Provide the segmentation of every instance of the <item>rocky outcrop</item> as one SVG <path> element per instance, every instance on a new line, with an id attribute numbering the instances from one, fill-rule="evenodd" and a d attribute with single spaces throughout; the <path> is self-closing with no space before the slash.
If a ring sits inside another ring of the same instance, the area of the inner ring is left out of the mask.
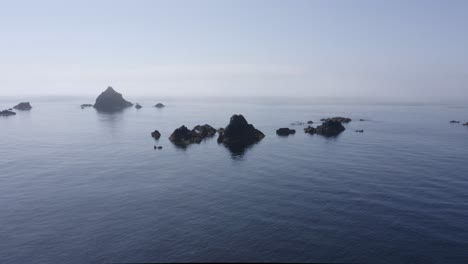
<path id="1" fill-rule="evenodd" d="M 287 136 L 293 134 L 297 133 L 296 132 L 296 130 L 287 128 L 278 128 L 280 129 L 276 130 L 276 134 L 280 136 Z"/>
<path id="2" fill-rule="evenodd" d="M 31 110 L 32 108 L 32 107 L 29 102 L 22 102 L 20 103 L 12 108 L 15 108 L 13 109 L 20 110 Z"/>
<path id="3" fill-rule="evenodd" d="M 157 103 L 154 107 L 159 108 L 164 108 L 165 106 L 165 105 L 161 103 Z"/>
<path id="4" fill-rule="evenodd" d="M 341 123 L 348 123 L 352 121 L 352 119 L 343 117 L 334 117 L 330 118 L 323 118 L 319 120 L 323 122 L 330 121 L 335 121 Z"/>
<path id="5" fill-rule="evenodd" d="M 260 130 L 256 129 L 253 125 L 248 123 L 246 119 L 241 115 L 233 115 L 230 120 L 230 122 L 226 128 L 225 128 L 224 132 L 221 136 L 223 140 L 218 140 L 226 145 L 237 146 L 247 146 L 256 143 L 265 137 L 265 136 Z"/>
<path id="6" fill-rule="evenodd" d="M 310 126 L 309 126 L 305 128 L 304 127 L 304 132 L 309 134 L 313 134 L 311 135 L 315 134 L 315 128 Z"/>
<path id="7" fill-rule="evenodd" d="M 108 112 L 121 110 L 125 108 L 133 106 L 133 104 L 125 100 L 121 94 L 115 91 L 112 87 L 108 87 L 107 89 L 98 96 L 94 105 L 94 109 L 95 108 L 100 111 L 104 111 Z"/>
<path id="8" fill-rule="evenodd" d="M 455 124 L 456 123 L 460 123 L 460 121 L 453 120 L 451 121 L 450 122 L 450 123 Z"/>
<path id="9" fill-rule="evenodd" d="M 168 139 L 175 144 L 180 145 L 187 145 L 195 143 L 200 143 L 202 140 L 201 136 L 196 132 L 192 130 L 190 130 L 185 126 L 183 125 L 175 130 Z"/>
<path id="10" fill-rule="evenodd" d="M 216 129 L 211 126 L 207 124 L 203 125 L 198 125 L 194 127 L 193 131 L 197 133 L 202 138 L 211 137 L 215 135 L 217 131 Z"/>
<path id="11" fill-rule="evenodd" d="M 8 110 L 2 110 L 4 111 L 0 111 L 0 116 L 7 116 L 16 115 L 16 113 L 12 111 Z"/>
<path id="12" fill-rule="evenodd" d="M 143 107 L 138 103 L 136 103 L 135 106 L 136 109 L 140 109 Z"/>
<path id="13" fill-rule="evenodd" d="M 161 136 L 160 132 L 157 130 L 156 130 L 152 132 L 151 135 L 154 139 L 159 140 L 159 139 Z"/>
<path id="14" fill-rule="evenodd" d="M 323 123 L 323 124 L 319 126 L 315 129 L 315 133 L 318 134 L 329 137 L 338 135 L 345 130 L 345 128 L 341 123 L 341 122 L 334 120 L 328 120 Z"/>

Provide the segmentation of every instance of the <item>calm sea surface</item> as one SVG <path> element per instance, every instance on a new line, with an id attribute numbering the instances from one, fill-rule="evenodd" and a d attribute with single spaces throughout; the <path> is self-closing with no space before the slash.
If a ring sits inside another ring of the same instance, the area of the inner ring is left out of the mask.
<path id="1" fill-rule="evenodd" d="M 79 104 L 94 102 L 94 99 L 30 100 L 34 109 L 9 117 L 0 117 L 0 263 L 94 263 L 218 261 L 395 263 L 468 263 L 468 126 L 448 124 L 453 119 L 468 122 L 468 105 L 374 105 L 296 100 L 243 99 L 163 100 L 167 107 L 161 110 L 150 106 L 160 101 L 152 98 L 129 98 L 145 106 L 139 110 L 132 108 L 113 114 L 98 113 L 92 108 L 80 110 Z M 242 154 L 232 153 L 213 138 L 184 149 L 175 146 L 167 139 L 172 131 L 183 124 L 189 127 L 207 123 L 215 127 L 227 126 L 231 114 L 241 113 L 267 136 Z M 275 130 L 296 121 L 313 121 L 332 116 L 344 116 L 356 119 L 365 118 L 366 122 L 352 121 L 338 138 L 305 135 L 299 125 L 295 135 L 286 138 L 276 136 Z M 13 106 L 21 99 L 0 99 L 0 110 Z M 162 133 L 158 143 L 149 135 L 156 128 Z M 153 150 L 154 144 L 163 146 L 163 150 Z M 365 133 L 354 133 L 355 129 L 364 129 Z"/>

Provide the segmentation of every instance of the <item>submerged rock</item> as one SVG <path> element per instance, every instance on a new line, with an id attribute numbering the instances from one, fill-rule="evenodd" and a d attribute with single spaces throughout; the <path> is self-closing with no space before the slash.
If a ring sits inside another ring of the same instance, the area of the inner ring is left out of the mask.
<path id="1" fill-rule="evenodd" d="M 328 120 L 323 123 L 323 124 L 319 126 L 315 129 L 315 133 L 318 134 L 329 137 L 334 136 L 336 136 L 345 130 L 345 128 L 341 123 L 341 122 L 334 120 Z"/>
<path id="2" fill-rule="evenodd" d="M 291 134 L 295 134 L 296 132 L 296 130 L 287 128 L 281 128 L 277 130 L 276 129 L 276 134 L 280 136 L 287 136 Z"/>
<path id="3" fill-rule="evenodd" d="M 352 119 L 343 117 L 334 117 L 330 118 L 323 118 L 319 120 L 323 122 L 330 121 L 335 121 L 341 123 L 348 123 L 352 121 Z"/>
<path id="4" fill-rule="evenodd" d="M 22 102 L 20 103 L 12 108 L 15 108 L 13 109 L 20 110 L 31 110 L 32 108 L 32 107 L 29 102 Z"/>
<path id="5" fill-rule="evenodd" d="M 453 124 L 456 123 L 460 123 L 460 121 L 453 120 L 449 122 Z"/>
<path id="6" fill-rule="evenodd" d="M 359 119 L 360 122 L 367 121 L 366 119 Z"/>
<path id="7" fill-rule="evenodd" d="M 136 109 L 140 109 L 143 107 L 138 103 L 136 103 L 135 106 Z"/>
<path id="8" fill-rule="evenodd" d="M 304 123 L 300 121 L 296 121 L 296 122 L 291 123 L 291 125 L 304 125 Z"/>
<path id="9" fill-rule="evenodd" d="M 4 111 L 0 111 L 0 116 L 7 116 L 16 115 L 16 113 L 12 111 L 8 110 L 2 110 Z"/>
<path id="10" fill-rule="evenodd" d="M 365 131 L 361 129 L 362 130 L 355 130 L 355 132 L 359 133 L 363 133 Z"/>
<path id="11" fill-rule="evenodd" d="M 159 108 L 164 108 L 165 106 L 165 105 L 161 103 L 157 103 L 154 107 Z"/>
<path id="12" fill-rule="evenodd" d="M 83 109 L 87 107 L 93 107 L 93 104 L 82 104 L 80 107 Z"/>
<path id="13" fill-rule="evenodd" d="M 94 105 L 94 108 L 101 111 L 116 111 L 121 110 L 125 108 L 133 106 L 133 104 L 125 100 L 121 94 L 117 92 L 111 87 L 109 86 L 107 89 L 98 96 Z"/>
<path id="14" fill-rule="evenodd" d="M 154 139 L 159 140 L 159 139 L 161 136 L 160 132 L 157 130 L 156 130 L 152 132 L 151 135 Z"/>
<path id="15" fill-rule="evenodd" d="M 202 137 L 196 132 L 192 130 L 190 130 L 185 126 L 183 125 L 175 130 L 168 139 L 175 144 L 180 145 L 188 145 L 194 143 L 199 143 L 202 141 Z"/>

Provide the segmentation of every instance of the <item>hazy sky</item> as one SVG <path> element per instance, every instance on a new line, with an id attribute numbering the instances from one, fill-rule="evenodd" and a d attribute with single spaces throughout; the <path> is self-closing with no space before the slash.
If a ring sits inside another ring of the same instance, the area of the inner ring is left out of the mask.
<path id="1" fill-rule="evenodd" d="M 244 95 L 341 96 L 383 96 L 417 98 L 468 98 L 468 1 L 406 1 L 389 0 L 350 1 L 329 0 L 323 1 L 257 1 L 251 0 L 171 1 L 82 1 L 35 1 L 0 1 L 0 95 L 98 94 L 109 85 L 127 95 Z"/>

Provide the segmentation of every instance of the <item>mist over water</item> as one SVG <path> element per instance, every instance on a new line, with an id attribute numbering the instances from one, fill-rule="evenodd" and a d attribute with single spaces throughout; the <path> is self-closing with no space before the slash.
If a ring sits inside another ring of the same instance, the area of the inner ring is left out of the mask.
<path id="1" fill-rule="evenodd" d="M 126 98 L 143 105 L 142 109 L 129 108 L 114 114 L 96 112 L 93 108 L 80 109 L 80 103 L 94 103 L 94 98 L 31 99 L 33 110 L 26 112 L 18 111 L 16 116 L 0 118 L 0 227 L 0 263 L 76 263 L 222 261 L 331 262 L 376 263 L 463 263 L 467 258 L 468 180 L 466 176 L 468 169 L 468 127 L 448 122 L 453 119 L 468 122 L 468 106 L 455 104 L 376 104 L 285 98 L 252 98 L 248 99 L 216 98 L 181 99 L 169 98 Z M 167 139 L 175 128 L 185 124 L 188 128 L 207 123 L 216 128 L 226 126 L 232 114 L 240 114 L 267 136 L 263 140 L 240 153 L 234 153 L 212 138 L 185 148 L 176 147 Z M 340 136 L 333 138 L 304 134 L 301 126 L 289 125 L 296 121 L 314 121 L 331 116 L 345 116 L 354 119 Z M 281 127 L 296 128 L 296 135 L 278 138 L 274 131 Z M 24 98 L 2 98 L 0 108 L 9 108 Z M 161 139 L 156 142 L 149 134 L 156 129 L 162 133 Z M 158 102 L 166 104 L 164 110 L 151 107 Z M 154 145 L 163 146 L 163 150 L 153 150 Z M 355 129 L 363 129 L 365 133 L 354 133 Z"/>

